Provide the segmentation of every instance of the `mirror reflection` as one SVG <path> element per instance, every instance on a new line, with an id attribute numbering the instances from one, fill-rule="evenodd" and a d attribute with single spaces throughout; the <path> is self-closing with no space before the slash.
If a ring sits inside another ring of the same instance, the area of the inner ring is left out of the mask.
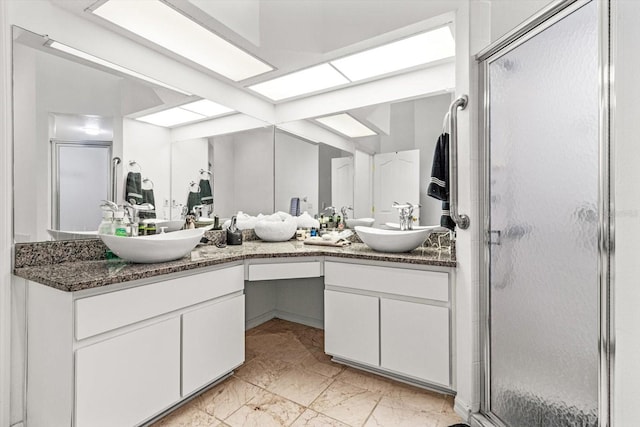
<path id="1" fill-rule="evenodd" d="M 397 221 L 397 212 L 390 207 L 394 200 L 422 205 L 414 214 L 422 225 L 439 224 L 441 211 L 440 203 L 426 196 L 434 150 L 451 97 L 448 93 L 417 99 L 371 106 L 344 112 L 374 131 L 374 135 L 350 138 L 313 117 L 305 121 L 343 139 L 338 146 L 320 138 L 271 126 L 181 141 L 174 140 L 171 129 L 134 119 L 146 114 L 189 102 L 193 97 L 113 72 L 48 49 L 40 36 L 14 27 L 14 173 L 15 197 L 14 234 L 17 242 L 86 237 L 93 237 L 101 220 L 100 200 L 113 200 L 111 184 L 115 178 L 117 204 L 123 204 L 127 195 L 127 176 L 139 173 L 140 191 L 153 191 L 155 218 L 170 220 L 182 219 L 187 211 L 199 206 L 198 214 L 205 218 L 217 216 L 223 221 L 240 211 L 253 215 L 278 211 L 308 213 L 313 216 L 344 208 L 350 218 L 375 218 L 377 225 Z M 210 204 L 203 201 L 210 195 L 205 191 L 189 206 L 190 194 L 202 191 L 207 181 L 211 189 Z M 113 158 L 118 158 L 122 161 L 114 167 Z"/>

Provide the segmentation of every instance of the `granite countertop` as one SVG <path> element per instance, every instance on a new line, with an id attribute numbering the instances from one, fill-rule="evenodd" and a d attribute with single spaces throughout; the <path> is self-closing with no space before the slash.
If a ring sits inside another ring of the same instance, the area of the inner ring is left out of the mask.
<path id="1" fill-rule="evenodd" d="M 284 242 L 272 243 L 260 241 L 248 241 L 238 246 L 228 246 L 220 249 L 214 245 L 204 245 L 196 247 L 190 255 L 178 260 L 154 264 L 133 264 L 118 259 L 110 260 L 95 260 L 73 261 L 47 265 L 27 266 L 14 269 L 14 275 L 64 291 L 71 292 L 174 273 L 215 265 L 248 259 L 315 256 L 327 256 L 366 260 L 382 261 L 448 267 L 456 267 L 455 257 L 450 251 L 421 247 L 409 253 L 396 254 L 375 252 L 360 242 L 342 248 L 306 245 L 298 241 L 292 240 Z"/>

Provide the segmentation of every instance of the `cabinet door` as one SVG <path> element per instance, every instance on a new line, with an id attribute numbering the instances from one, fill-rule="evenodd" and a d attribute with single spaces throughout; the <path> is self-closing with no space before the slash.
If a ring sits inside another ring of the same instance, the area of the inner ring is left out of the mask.
<path id="1" fill-rule="evenodd" d="M 325 290 L 325 352 L 332 355 L 355 361 L 377 366 L 379 365 L 379 299 L 375 297 Z"/>
<path id="2" fill-rule="evenodd" d="M 388 369 L 427 381 L 447 386 L 450 385 L 449 317 L 449 308 L 381 298 L 381 367 Z"/>
<path id="3" fill-rule="evenodd" d="M 214 380 L 229 372 L 244 361 L 244 294 L 230 299 L 215 303 L 187 313 L 182 316 L 182 395 L 186 396 Z"/>
<path id="4" fill-rule="evenodd" d="M 80 349 L 76 351 L 76 427 L 94 427 L 133 426 L 180 400 L 180 318 L 174 318 Z"/>

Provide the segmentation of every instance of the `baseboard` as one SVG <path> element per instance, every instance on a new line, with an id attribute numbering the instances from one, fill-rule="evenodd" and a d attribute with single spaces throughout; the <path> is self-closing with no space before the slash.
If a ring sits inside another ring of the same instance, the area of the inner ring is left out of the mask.
<path id="1" fill-rule="evenodd" d="M 323 319 L 318 319 L 310 317 L 288 312 L 277 310 L 275 310 L 275 317 L 284 320 L 305 325 L 308 326 L 321 329 L 324 329 L 324 323 Z"/>
<path id="2" fill-rule="evenodd" d="M 248 330 L 258 326 L 276 317 L 277 310 L 271 310 L 251 319 L 245 321 L 245 330 Z"/>
<path id="3" fill-rule="evenodd" d="M 454 401 L 454 412 L 466 421 L 469 421 L 471 417 L 471 406 L 467 403 L 463 401 L 456 396 L 455 400 Z"/>
<path id="4" fill-rule="evenodd" d="M 16 423 L 11 425 L 11 427 L 24 427 L 24 423 L 21 421 L 20 421 Z"/>

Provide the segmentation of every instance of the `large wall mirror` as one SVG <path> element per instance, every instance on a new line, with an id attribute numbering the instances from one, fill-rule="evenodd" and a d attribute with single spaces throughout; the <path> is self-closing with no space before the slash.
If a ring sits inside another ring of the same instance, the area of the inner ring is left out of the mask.
<path id="1" fill-rule="evenodd" d="M 305 121 L 342 137 L 344 145 L 331 144 L 323 139 L 288 130 L 287 126 L 253 125 L 250 129 L 187 140 L 175 140 L 171 129 L 135 120 L 140 116 L 198 99 L 118 73 L 49 48 L 47 39 L 14 26 L 13 61 L 14 95 L 14 235 L 17 242 L 52 240 L 52 230 L 81 232 L 96 230 L 101 218 L 99 201 L 111 197 L 109 184 L 115 170 L 119 205 L 124 201 L 125 179 L 129 172 L 140 173 L 146 188 L 153 188 L 157 218 L 180 219 L 190 193 L 202 179 L 210 180 L 214 199 L 211 214 L 227 219 L 240 210 L 252 215 L 290 210 L 293 198 L 299 200 L 299 210 L 314 215 L 326 212 L 328 208 L 350 207 L 349 217 L 374 217 L 378 225 L 397 220 L 391 201 L 418 203 L 422 206 L 418 213 L 421 225 L 439 224 L 441 203 L 426 196 L 433 154 L 452 97 L 447 93 L 421 98 L 365 107 L 345 112 L 375 132 L 373 136 L 350 138 L 337 132 L 313 117 Z M 121 158 L 121 163 L 113 169 L 113 157 Z"/>

